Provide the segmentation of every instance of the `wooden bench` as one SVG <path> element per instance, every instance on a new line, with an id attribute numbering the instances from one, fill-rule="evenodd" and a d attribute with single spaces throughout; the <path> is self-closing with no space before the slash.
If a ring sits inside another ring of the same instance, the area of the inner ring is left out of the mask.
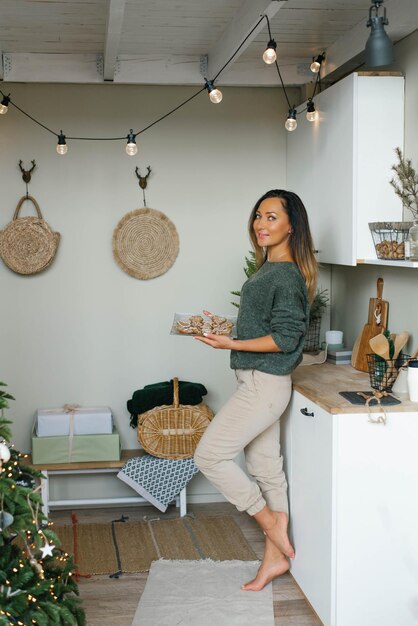
<path id="1" fill-rule="evenodd" d="M 31 465 L 43 474 L 44 478 L 41 479 L 41 493 L 43 504 L 42 510 L 47 517 L 52 506 L 64 506 L 95 505 L 97 506 L 105 504 L 121 505 L 147 502 L 147 500 L 141 496 L 131 496 L 107 498 L 92 498 L 57 500 L 50 500 L 50 486 L 49 482 L 50 476 L 55 475 L 92 474 L 113 473 L 117 474 L 129 459 L 136 456 L 140 456 L 143 452 L 137 448 L 132 450 L 122 450 L 120 460 L 114 461 L 99 461 L 45 464 L 33 464 L 31 455 L 26 459 L 27 463 Z M 187 515 L 186 488 L 186 486 L 176 498 L 176 506 L 180 508 L 180 517 Z"/>

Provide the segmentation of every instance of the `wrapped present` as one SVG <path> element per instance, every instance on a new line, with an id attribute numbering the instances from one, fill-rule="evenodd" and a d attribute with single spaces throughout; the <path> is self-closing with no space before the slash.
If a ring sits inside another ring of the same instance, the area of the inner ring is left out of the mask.
<path id="1" fill-rule="evenodd" d="M 113 426 L 111 410 L 109 407 L 82 407 L 74 404 L 55 409 L 41 409 L 37 411 L 36 422 L 36 433 L 38 437 L 81 435 L 110 434 L 112 433 Z"/>
<path id="2" fill-rule="evenodd" d="M 73 435 L 63 436 L 37 437 L 34 426 L 32 437 L 32 461 L 35 465 L 44 464 L 78 462 L 101 461 L 112 461 L 120 459 L 120 440 L 119 435 L 115 429 L 109 434 Z"/>

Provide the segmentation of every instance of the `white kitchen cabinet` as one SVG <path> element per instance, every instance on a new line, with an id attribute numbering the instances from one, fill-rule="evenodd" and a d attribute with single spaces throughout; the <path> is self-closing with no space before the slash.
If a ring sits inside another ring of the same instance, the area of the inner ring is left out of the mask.
<path id="1" fill-rule="evenodd" d="M 387 424 L 371 423 L 366 412 L 331 414 L 295 390 L 287 413 L 283 433 L 289 484 L 290 534 L 297 554 L 291 564 L 291 573 L 325 626 L 391 626 L 398 624 L 410 626 L 418 623 L 418 456 L 415 448 L 418 437 L 418 412 L 387 412 Z"/>
<path id="2" fill-rule="evenodd" d="M 375 259 L 376 255 L 368 223 L 378 221 L 402 221 L 402 206 L 389 183 L 392 176 L 391 167 L 397 160 L 394 150 L 398 146 L 403 149 L 404 125 L 404 78 L 400 76 L 373 76 L 354 73 L 343 79 L 316 96 L 314 100 L 318 115 L 318 121 L 308 123 L 304 112 L 297 116 L 298 125 L 296 130 L 287 134 L 287 187 L 301 197 L 307 209 L 315 247 L 318 251 L 318 260 L 323 263 L 353 265 L 366 259 Z"/>

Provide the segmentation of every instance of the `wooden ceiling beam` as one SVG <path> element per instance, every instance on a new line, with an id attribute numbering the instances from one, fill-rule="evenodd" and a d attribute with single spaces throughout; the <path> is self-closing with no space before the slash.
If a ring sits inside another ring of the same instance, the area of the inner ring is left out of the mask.
<path id="1" fill-rule="evenodd" d="M 246 0 L 241 7 L 233 19 L 224 30 L 220 38 L 214 47 L 208 52 L 207 78 L 212 80 L 234 53 L 246 37 L 264 14 L 271 18 L 278 12 L 281 7 L 287 3 L 287 0 Z M 262 20 L 260 24 L 254 30 L 251 35 L 222 74 L 222 78 L 261 30 L 266 29 L 266 20 Z M 266 40 L 266 45 L 268 40 L 268 34 Z"/>
<path id="2" fill-rule="evenodd" d="M 113 81 L 115 73 L 117 58 L 122 31 L 122 30 L 126 0 L 109 0 L 108 14 L 107 14 L 105 38 L 103 69 L 103 77 L 105 81 Z"/>

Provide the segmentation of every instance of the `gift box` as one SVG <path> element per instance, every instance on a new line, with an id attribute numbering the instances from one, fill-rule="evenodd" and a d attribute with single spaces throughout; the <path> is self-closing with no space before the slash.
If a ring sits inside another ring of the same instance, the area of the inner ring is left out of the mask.
<path id="1" fill-rule="evenodd" d="M 78 462 L 101 461 L 112 461 L 120 459 L 120 440 L 119 435 L 115 430 L 110 434 L 98 434 L 86 435 L 37 437 L 34 426 L 32 437 L 32 462 L 35 464 L 44 464 Z"/>
<path id="2" fill-rule="evenodd" d="M 80 407 L 76 405 L 64 405 L 64 407 L 53 409 L 42 409 L 37 411 L 36 420 L 36 433 L 38 437 L 60 436 L 77 435 L 111 434 L 113 427 L 111 411 L 109 407 Z"/>

